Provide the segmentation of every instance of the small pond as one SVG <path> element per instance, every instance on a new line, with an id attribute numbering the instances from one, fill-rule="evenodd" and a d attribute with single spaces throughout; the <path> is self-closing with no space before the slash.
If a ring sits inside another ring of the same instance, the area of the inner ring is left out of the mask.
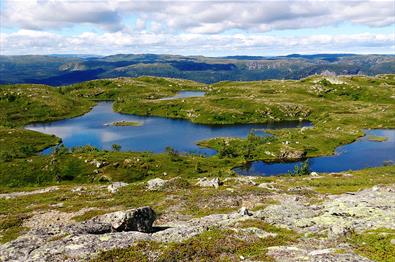
<path id="1" fill-rule="evenodd" d="M 338 172 L 350 170 L 356 170 L 371 167 L 381 166 L 385 164 L 391 164 L 395 163 L 395 130 L 391 129 L 380 129 L 376 130 L 365 130 L 366 135 L 365 136 L 350 144 L 341 146 L 336 149 L 335 155 L 329 156 L 310 158 L 309 161 L 311 171 L 322 172 Z M 239 167 L 234 169 L 235 172 L 241 175 L 264 176 L 269 176 L 287 173 L 293 170 L 295 165 L 301 165 L 301 162 L 287 163 L 267 163 L 263 161 L 254 161 L 243 167 Z M 382 142 L 372 141 L 367 138 L 370 136 L 376 136 L 385 137 L 388 139 Z"/>

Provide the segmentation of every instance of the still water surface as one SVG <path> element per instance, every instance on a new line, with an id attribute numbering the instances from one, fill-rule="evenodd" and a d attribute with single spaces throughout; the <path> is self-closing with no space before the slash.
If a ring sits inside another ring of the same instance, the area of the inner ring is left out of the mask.
<path id="1" fill-rule="evenodd" d="M 246 137 L 250 131 L 254 131 L 258 135 L 264 136 L 269 135 L 261 129 L 268 129 L 309 126 L 310 122 L 287 122 L 267 124 L 241 125 L 203 125 L 191 123 L 190 121 L 184 120 L 150 116 L 138 116 L 134 115 L 117 113 L 112 110 L 112 102 L 100 102 L 88 113 L 79 117 L 54 122 L 33 124 L 26 127 L 28 129 L 37 131 L 48 134 L 53 134 L 61 138 L 66 147 L 82 146 L 88 144 L 103 149 L 111 149 L 113 144 L 117 144 L 121 145 L 123 151 L 149 151 L 157 153 L 162 152 L 169 146 L 181 152 L 190 152 L 211 155 L 215 154 L 214 150 L 205 148 L 201 148 L 195 144 L 199 141 L 216 137 Z M 141 126 L 114 126 L 110 124 L 118 121 L 131 121 L 141 123 Z"/>
<path id="2" fill-rule="evenodd" d="M 195 144 L 199 141 L 217 137 L 246 137 L 251 131 L 261 136 L 267 136 L 263 129 L 289 128 L 307 126 L 312 125 L 308 122 L 291 121 L 267 124 L 229 125 L 205 125 L 195 124 L 185 120 L 167 118 L 151 116 L 139 116 L 114 112 L 112 108 L 112 102 L 100 102 L 88 113 L 79 117 L 54 122 L 33 124 L 26 127 L 28 129 L 55 135 L 62 138 L 64 144 L 68 147 L 91 145 L 101 149 L 111 149 L 113 144 L 120 144 L 123 151 L 149 151 L 157 153 L 162 152 L 169 146 L 178 151 L 210 155 L 216 154 L 214 150 L 200 147 Z M 387 140 L 383 142 L 369 141 L 366 136 L 348 145 L 341 146 L 336 150 L 336 154 L 332 156 L 318 157 L 309 159 L 312 171 L 323 172 L 338 172 L 348 170 L 353 170 L 383 165 L 385 163 L 395 162 L 395 130 L 367 130 L 366 135 L 386 136 Z M 292 163 L 266 163 L 262 161 L 255 161 L 242 167 L 234 168 L 235 172 L 241 175 L 259 175 L 268 176 L 286 173 L 294 168 L 295 164 L 301 164 L 300 162 Z M 195 91 L 183 91 L 174 96 L 161 99 L 166 100 L 182 98 L 204 96 L 205 92 Z M 139 122 L 142 126 L 114 126 L 110 124 L 118 121 L 128 121 Z M 48 149 L 43 153 L 48 153 L 52 149 Z"/>
<path id="3" fill-rule="evenodd" d="M 350 144 L 341 146 L 336 149 L 336 154 L 332 156 L 317 157 L 308 159 L 312 171 L 321 172 L 338 172 L 350 170 L 356 170 L 371 167 L 381 166 L 384 164 L 391 164 L 395 163 L 395 130 L 389 129 L 381 129 L 377 130 L 365 130 L 366 135 L 365 136 Z M 300 165 L 302 162 L 288 163 L 266 163 L 262 161 L 254 161 L 243 167 L 235 168 L 234 171 L 241 175 L 251 175 L 268 176 L 287 173 L 293 170 L 295 165 Z M 377 142 L 368 140 L 368 135 L 382 136 L 387 138 L 387 140 L 383 142 Z"/>

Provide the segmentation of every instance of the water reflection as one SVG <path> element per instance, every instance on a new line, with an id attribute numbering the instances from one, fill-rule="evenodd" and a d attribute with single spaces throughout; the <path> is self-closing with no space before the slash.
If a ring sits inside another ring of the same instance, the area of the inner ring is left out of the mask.
<path id="1" fill-rule="evenodd" d="M 395 130 L 389 129 L 381 129 L 377 130 L 366 130 L 366 136 L 350 144 L 338 147 L 335 155 L 331 156 L 318 157 L 309 159 L 310 166 L 312 171 L 321 172 L 338 172 L 350 170 L 356 170 L 371 167 L 381 166 L 386 163 L 388 164 L 395 163 Z M 243 167 L 235 168 L 234 171 L 241 175 L 253 175 L 268 176 L 287 173 L 293 170 L 295 165 L 301 165 L 301 162 L 287 163 L 266 163 L 262 161 L 256 161 L 249 163 Z M 372 135 L 385 137 L 388 139 L 383 142 L 370 141 L 367 137 Z"/>
<path id="2" fill-rule="evenodd" d="M 194 124 L 185 120 L 163 118 L 161 117 L 147 117 L 132 115 L 121 114 L 113 111 L 111 102 L 102 102 L 97 104 L 89 113 L 79 117 L 49 123 L 35 124 L 27 126 L 26 128 L 48 134 L 53 134 L 63 139 L 63 143 L 68 147 L 87 145 L 88 144 L 103 149 L 111 149 L 112 144 L 118 144 L 122 146 L 121 150 L 163 152 L 168 145 L 181 152 L 192 152 L 211 155 L 216 151 L 206 148 L 200 148 L 195 144 L 199 141 L 216 137 L 246 137 L 251 130 L 260 129 L 257 134 L 264 136 L 269 135 L 261 130 L 267 128 L 283 128 L 309 126 L 310 122 L 301 122 L 297 121 L 255 125 L 204 125 Z M 142 124 L 141 126 L 114 126 L 108 124 L 119 121 L 129 121 L 138 122 Z"/>

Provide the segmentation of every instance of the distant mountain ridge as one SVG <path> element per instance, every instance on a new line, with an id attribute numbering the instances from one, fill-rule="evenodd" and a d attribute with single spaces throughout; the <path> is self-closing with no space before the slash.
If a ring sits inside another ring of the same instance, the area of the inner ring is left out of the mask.
<path id="1" fill-rule="evenodd" d="M 285 56 L 237 56 L 215 57 L 168 55 L 146 54 L 120 54 L 108 56 L 82 55 L 55 55 L 48 55 L 0 56 L 0 84 L 17 83 L 37 83 L 57 86 L 71 84 L 94 79 L 120 77 L 135 77 L 145 75 L 188 79 L 206 83 L 210 83 L 227 80 L 232 81 L 241 81 L 275 79 L 299 79 L 307 76 L 324 72 L 331 72 L 335 74 L 359 74 L 372 75 L 388 73 L 395 73 L 395 55 L 324 54 L 316 54 L 310 55 L 292 54 Z"/>

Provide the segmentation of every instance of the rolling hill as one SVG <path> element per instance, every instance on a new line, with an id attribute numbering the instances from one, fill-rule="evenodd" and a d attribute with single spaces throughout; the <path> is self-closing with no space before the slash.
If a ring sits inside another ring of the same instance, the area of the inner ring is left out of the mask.
<path id="1" fill-rule="evenodd" d="M 372 75 L 388 73 L 395 73 L 395 55 L 365 55 L 343 54 L 327 54 L 305 55 L 294 54 L 286 56 L 269 57 L 259 56 L 239 56 L 215 57 L 166 55 L 146 54 L 119 54 L 110 56 L 72 55 L 52 55 L 0 56 L 0 84 L 33 83 L 60 86 L 95 79 L 121 77 L 135 77 L 145 75 L 188 79 L 206 83 L 213 83 L 226 80 L 233 81 L 244 81 L 274 79 L 299 79 L 311 75 L 324 73 L 337 74 L 357 74 Z"/>

